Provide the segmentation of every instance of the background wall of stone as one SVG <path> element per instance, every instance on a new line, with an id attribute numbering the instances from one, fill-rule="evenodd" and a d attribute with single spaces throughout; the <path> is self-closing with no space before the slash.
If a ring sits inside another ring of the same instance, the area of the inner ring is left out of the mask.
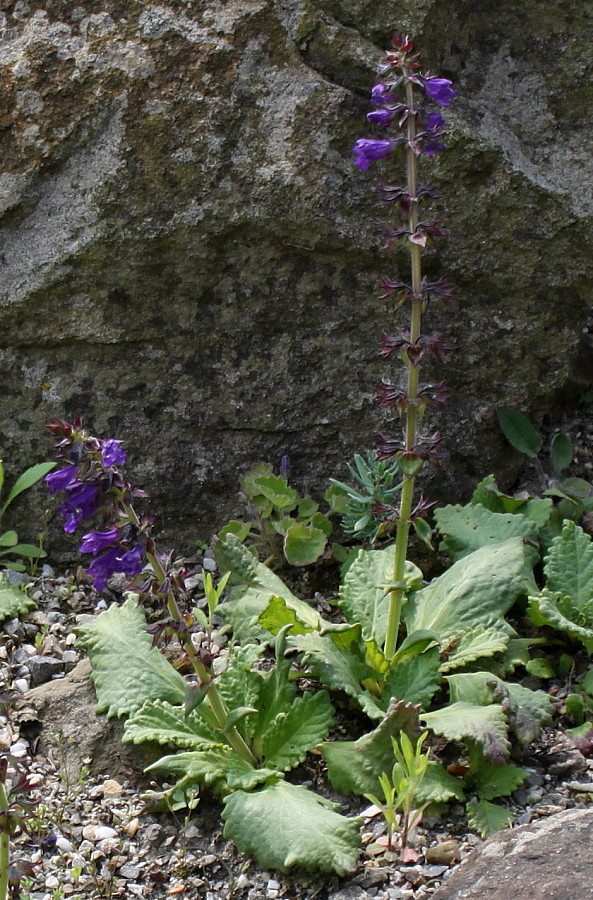
<path id="1" fill-rule="evenodd" d="M 588 418 L 579 400 L 593 380 L 590 333 L 593 264 L 590 242 L 593 194 L 591 125 L 593 13 L 579 0 L 228 0 L 141 0 L 0 0 L 0 446 L 11 471 L 48 457 L 51 447 L 42 424 L 82 409 L 96 433 L 125 440 L 135 480 L 149 490 L 167 536 L 180 544 L 208 534 L 237 507 L 238 476 L 254 461 L 291 455 L 295 477 L 322 489 L 331 475 L 344 475 L 344 460 L 372 443 L 383 424 L 372 399 L 375 382 L 386 371 L 375 356 L 377 332 L 394 327 L 390 304 L 376 299 L 378 274 L 397 274 L 397 259 L 382 256 L 377 231 L 386 220 L 375 193 L 379 169 L 362 174 L 352 164 L 351 146 L 357 137 L 374 136 L 364 122 L 375 63 L 395 29 L 415 34 L 427 69 L 453 79 L 460 96 L 449 112 L 449 147 L 429 172 L 446 197 L 444 221 L 452 235 L 427 266 L 458 285 L 452 310 L 431 312 L 430 330 L 446 330 L 457 343 L 445 373 L 455 396 L 438 424 L 448 437 L 449 461 L 434 477 L 433 494 L 468 493 L 476 479 L 492 471 L 511 482 L 518 462 L 500 435 L 493 414 L 498 405 L 517 405 L 539 422 L 545 413 Z M 28 501 L 32 510 L 48 503 L 41 495 Z"/>

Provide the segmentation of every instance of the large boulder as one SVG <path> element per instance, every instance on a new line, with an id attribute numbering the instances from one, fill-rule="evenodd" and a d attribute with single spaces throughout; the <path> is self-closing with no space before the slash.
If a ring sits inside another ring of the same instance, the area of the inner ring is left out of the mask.
<path id="1" fill-rule="evenodd" d="M 593 809 L 581 810 L 569 810 L 518 828 L 497 833 L 491 837 L 448 878 L 444 884 L 433 893 L 433 900 L 519 900 L 525 897 L 536 900 L 593 900 L 593 888 L 590 875 L 590 850 L 593 833 Z"/>
<path id="2" fill-rule="evenodd" d="M 390 302 L 376 300 L 379 273 L 406 275 L 406 255 L 384 259 L 377 233 L 389 212 L 378 203 L 374 184 L 389 171 L 361 173 L 352 164 L 351 145 L 368 132 L 364 120 L 376 62 L 395 28 L 415 33 L 427 68 L 454 79 L 460 96 L 449 113 L 449 151 L 424 171 L 443 188 L 449 240 L 428 262 L 431 273 L 449 276 L 459 287 L 452 309 L 430 311 L 430 329 L 452 333 L 457 347 L 446 367 L 455 398 L 436 423 L 447 435 L 450 458 L 431 489 L 438 495 L 469 491 L 476 478 L 494 470 L 510 483 L 518 461 L 498 432 L 493 412 L 500 405 L 522 406 L 539 422 L 545 411 L 571 403 L 586 390 L 593 373 L 588 325 L 593 259 L 588 249 L 593 183 L 589 134 L 591 18 L 580 0 L 402 0 L 396 8 L 361 0 L 43 0 L 0 0 L 0 345 L 2 454 L 10 470 L 50 455 L 43 422 L 82 410 L 96 433 L 125 440 L 135 480 L 149 490 L 168 536 L 181 545 L 207 535 L 235 509 L 239 473 L 257 460 L 291 455 L 294 474 L 320 488 L 331 475 L 342 475 L 351 452 L 371 446 L 382 424 L 371 395 L 383 368 L 375 354 L 375 336 L 395 323 Z"/>

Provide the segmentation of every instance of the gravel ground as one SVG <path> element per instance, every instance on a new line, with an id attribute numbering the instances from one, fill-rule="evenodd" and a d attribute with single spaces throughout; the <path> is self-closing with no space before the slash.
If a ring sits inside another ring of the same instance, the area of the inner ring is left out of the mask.
<path id="1" fill-rule="evenodd" d="M 33 873 L 22 880 L 20 897 L 24 900 L 45 900 L 135 897 L 160 898 L 177 895 L 188 898 L 258 900 L 424 900 L 482 841 L 467 828 L 463 806 L 455 805 L 439 819 L 426 818 L 416 831 L 409 860 L 404 865 L 396 852 L 387 852 L 384 822 L 363 802 L 344 802 L 344 812 L 365 815 L 364 850 L 357 872 L 346 878 L 268 872 L 237 852 L 222 835 L 218 804 L 203 799 L 191 815 L 155 815 L 146 813 L 141 795 L 148 785 L 140 766 L 126 778 L 116 771 L 92 775 L 92 760 L 88 760 L 75 780 L 66 776 L 61 764 L 59 738 L 47 756 L 39 752 L 37 739 L 18 727 L 17 717 L 9 712 L 0 718 L 0 751 L 9 752 L 32 777 L 37 805 L 28 832 L 16 836 L 12 856 L 33 862 Z M 29 590 L 38 608 L 21 620 L 4 621 L 0 634 L 0 692 L 12 689 L 25 703 L 33 686 L 64 677 L 83 657 L 73 629 L 108 606 L 87 584 L 82 571 L 58 578 L 49 566 Z M 593 794 L 593 761 L 584 758 L 555 723 L 519 761 L 531 774 L 508 802 L 520 825 L 567 808 L 587 806 Z"/>

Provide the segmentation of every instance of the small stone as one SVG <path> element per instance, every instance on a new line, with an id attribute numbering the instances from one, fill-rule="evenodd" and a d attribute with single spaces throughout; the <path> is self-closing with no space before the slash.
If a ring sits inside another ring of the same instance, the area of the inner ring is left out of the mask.
<path id="1" fill-rule="evenodd" d="M 277 891 L 280 890 L 280 883 L 275 879 L 270 879 L 268 882 L 267 886 L 268 890 L 273 890 Z"/>
<path id="2" fill-rule="evenodd" d="M 137 867 L 130 865 L 124 865 L 119 868 L 118 873 L 121 877 L 131 880 L 135 880 L 139 878 L 142 871 Z"/>
<path id="3" fill-rule="evenodd" d="M 5 633 L 19 642 L 25 640 L 25 631 L 23 625 L 17 617 L 8 621 L 3 624 L 2 628 Z M 5 571 L 9 572 L 12 570 L 7 570 Z"/>
<path id="4" fill-rule="evenodd" d="M 586 793 L 593 793 L 593 782 L 577 782 L 574 781 L 566 783 L 566 787 L 573 791 L 577 792 Z"/>
<path id="5" fill-rule="evenodd" d="M 209 572 L 215 572 L 217 569 L 217 564 L 215 560 L 205 556 L 202 563 L 204 569 Z"/>
<path id="6" fill-rule="evenodd" d="M 422 872 L 425 877 L 429 879 L 433 879 L 438 878 L 444 874 L 448 869 L 448 865 L 423 865 L 422 868 Z"/>
<path id="7" fill-rule="evenodd" d="M 95 826 L 95 841 L 104 841 L 113 838 L 117 837 L 117 831 L 111 827 L 105 826 Z"/>
<path id="8" fill-rule="evenodd" d="M 83 827 L 82 831 L 82 835 L 85 840 L 94 842 L 96 839 L 96 825 L 88 825 Z"/>
<path id="9" fill-rule="evenodd" d="M 0 729 L 0 751 L 5 751 L 9 749 L 14 740 L 14 734 L 12 730 L 9 726 L 4 726 L 6 727 Z"/>
<path id="10" fill-rule="evenodd" d="M 149 843 L 154 844 L 158 844 L 164 839 L 164 835 L 163 828 L 157 823 L 153 823 L 147 827 L 144 833 L 145 840 Z"/>
<path id="11" fill-rule="evenodd" d="M 137 834 L 139 827 L 139 820 L 137 817 L 130 820 L 126 825 L 124 830 L 128 836 L 133 837 Z"/>
<path id="12" fill-rule="evenodd" d="M 10 753 L 17 759 L 22 759 L 26 757 L 28 753 L 28 743 L 21 739 L 16 742 L 10 746 Z"/>
<path id="13" fill-rule="evenodd" d="M 53 875 L 48 875 L 45 881 L 45 887 L 51 890 L 56 890 L 59 886 L 59 879 Z"/>
<path id="14" fill-rule="evenodd" d="M 72 844 L 68 839 L 61 835 L 57 837 L 55 846 L 59 850 L 65 853 L 72 852 L 73 848 Z"/>
<path id="15" fill-rule="evenodd" d="M 48 656 L 34 655 L 27 660 L 26 665 L 30 673 L 34 685 L 40 685 L 50 680 L 54 675 L 63 672 L 63 666 L 62 661 L 54 657 Z"/>
<path id="16" fill-rule="evenodd" d="M 437 865 L 443 865 L 448 866 L 455 860 L 459 858 L 459 841 L 452 839 L 441 842 L 433 846 L 427 848 L 424 855 L 427 863 Z"/>
<path id="17" fill-rule="evenodd" d="M 115 780 L 111 779 L 107 779 L 102 786 L 102 793 L 105 798 L 113 798 L 121 796 L 123 792 L 123 788 L 121 784 Z"/>

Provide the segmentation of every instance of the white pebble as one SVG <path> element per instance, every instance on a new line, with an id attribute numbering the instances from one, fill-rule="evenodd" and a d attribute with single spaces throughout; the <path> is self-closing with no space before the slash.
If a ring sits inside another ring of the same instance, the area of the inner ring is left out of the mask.
<path id="1" fill-rule="evenodd" d="M 114 829 L 107 826 L 97 826 L 95 829 L 95 841 L 100 841 L 109 839 L 117 837 L 117 831 Z"/>
<path id="2" fill-rule="evenodd" d="M 21 739 L 10 746 L 10 753 L 17 759 L 21 759 L 27 756 L 28 749 L 27 745 L 25 741 Z"/>
<path id="3" fill-rule="evenodd" d="M 13 683 L 14 687 L 22 693 L 26 693 L 29 689 L 29 683 L 26 679 L 22 678 L 17 678 Z"/>
<path id="4" fill-rule="evenodd" d="M 48 875 L 45 881 L 45 887 L 49 889 L 57 889 L 59 886 L 59 879 L 53 875 Z"/>
<path id="5" fill-rule="evenodd" d="M 211 572 L 215 572 L 217 569 L 217 564 L 215 560 L 208 557 L 204 557 L 202 564 L 203 568 L 207 571 Z"/>
<path id="6" fill-rule="evenodd" d="M 71 843 L 68 839 L 63 836 L 59 836 L 56 841 L 56 847 L 62 852 L 67 853 L 72 851 L 73 847 Z"/>

